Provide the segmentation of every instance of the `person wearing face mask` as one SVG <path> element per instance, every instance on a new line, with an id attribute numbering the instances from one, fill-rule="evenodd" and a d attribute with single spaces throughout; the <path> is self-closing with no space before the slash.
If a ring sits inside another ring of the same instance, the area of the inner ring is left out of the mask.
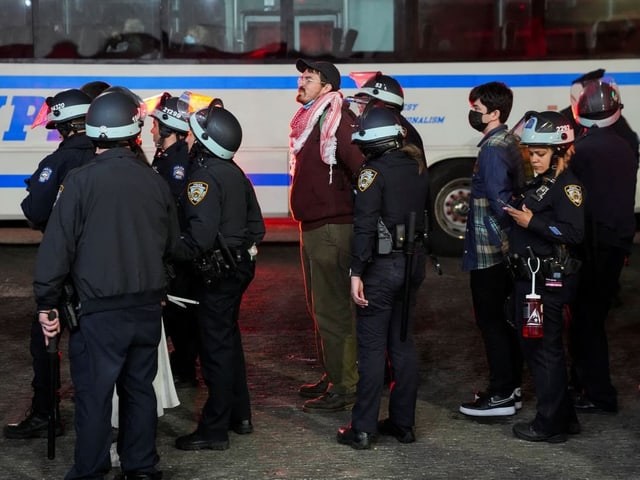
<path id="1" fill-rule="evenodd" d="M 355 116 L 339 90 L 341 79 L 338 69 L 331 62 L 298 60 L 295 65 L 300 74 L 296 99 L 301 105 L 290 122 L 290 172 L 292 176 L 290 195 L 290 206 L 293 216 L 300 224 L 300 252 L 307 305 L 314 322 L 314 331 L 319 362 L 322 367 L 322 376 L 317 382 L 302 385 L 299 390 L 300 396 L 311 399 L 304 402 L 303 411 L 309 413 L 327 413 L 351 409 L 354 403 L 357 380 L 355 318 L 350 293 L 350 277 L 351 245 L 353 233 L 353 177 L 364 162 L 364 157 L 359 148 L 351 142 Z"/>
<path id="2" fill-rule="evenodd" d="M 535 418 L 530 422 L 514 423 L 513 432 L 516 437 L 527 441 L 557 443 L 564 442 L 569 434 L 580 433 L 579 422 L 569 394 L 567 369 L 563 341 L 564 324 L 563 313 L 565 306 L 573 301 L 577 293 L 580 249 L 585 230 L 583 187 L 575 174 L 567 168 L 573 152 L 574 131 L 568 119 L 558 112 L 528 112 L 520 143 L 527 147 L 532 168 L 535 176 L 517 198 L 503 208 L 514 221 L 509 237 L 509 261 L 514 278 L 515 317 L 523 353 L 534 381 L 537 402 Z M 526 310 L 533 312 L 526 320 L 522 314 L 526 300 L 533 288 L 531 276 L 536 271 L 535 292 L 541 305 L 539 310 Z M 538 322 L 537 311 L 541 312 L 542 321 Z"/>
<path id="3" fill-rule="evenodd" d="M 522 406 L 521 389 L 522 357 L 515 329 L 507 322 L 504 310 L 505 303 L 511 290 L 511 284 L 504 260 L 508 248 L 507 227 L 510 219 L 502 207 L 501 202 L 509 203 L 513 194 L 524 184 L 524 168 L 517 137 L 507 131 L 506 121 L 512 108 L 513 92 L 502 82 L 490 82 L 473 88 L 469 96 L 470 107 L 469 122 L 472 128 L 484 134 L 473 170 L 470 203 L 465 236 L 462 269 L 470 272 L 470 286 L 476 323 L 483 339 L 489 368 L 489 382 L 486 391 L 476 392 L 472 401 L 460 404 L 459 411 L 466 415 L 479 417 L 512 415 Z"/>

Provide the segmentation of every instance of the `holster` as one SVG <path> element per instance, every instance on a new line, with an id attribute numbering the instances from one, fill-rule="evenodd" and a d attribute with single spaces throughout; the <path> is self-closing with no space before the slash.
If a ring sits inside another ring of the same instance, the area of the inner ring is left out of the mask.
<path id="1" fill-rule="evenodd" d="M 221 281 L 232 276 L 236 270 L 236 264 L 233 258 L 224 254 L 223 249 L 216 249 L 205 253 L 194 260 L 194 265 L 197 272 L 207 286 L 215 286 Z"/>
<path id="2" fill-rule="evenodd" d="M 59 313 L 60 319 L 64 326 L 71 332 L 75 331 L 79 327 L 78 318 L 78 301 L 75 289 L 71 283 L 68 282 L 63 285 L 63 293 L 61 299 L 61 304 L 59 308 Z"/>

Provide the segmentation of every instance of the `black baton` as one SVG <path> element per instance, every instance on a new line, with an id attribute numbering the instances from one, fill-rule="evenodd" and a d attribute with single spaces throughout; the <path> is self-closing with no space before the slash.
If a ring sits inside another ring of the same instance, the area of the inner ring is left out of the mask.
<path id="1" fill-rule="evenodd" d="M 48 419 L 47 448 L 47 457 L 51 460 L 55 458 L 56 419 L 57 411 L 57 395 L 58 365 L 59 357 L 58 353 L 59 333 L 54 337 L 50 338 L 47 346 L 47 350 L 49 358 L 50 380 L 50 407 Z M 51 310 L 48 315 L 49 320 L 53 320 L 57 317 L 55 311 Z"/>
<path id="2" fill-rule="evenodd" d="M 407 336 L 409 317 L 410 303 L 410 289 L 412 269 L 414 249 L 415 234 L 416 212 L 410 212 L 405 241 L 405 247 L 404 251 L 405 257 L 404 280 L 401 325 L 400 339 L 403 343 L 406 340 Z"/>

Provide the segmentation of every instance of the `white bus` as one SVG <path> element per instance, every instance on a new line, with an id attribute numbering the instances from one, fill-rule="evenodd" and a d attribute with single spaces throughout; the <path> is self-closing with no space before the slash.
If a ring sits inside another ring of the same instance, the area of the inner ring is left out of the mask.
<path id="1" fill-rule="evenodd" d="M 76 88 L 89 81 L 100 80 L 130 88 L 144 98 L 167 91 L 177 96 L 186 90 L 220 98 L 242 123 L 244 139 L 236 158 L 253 182 L 266 217 L 288 217 L 287 146 L 290 120 L 296 109 L 296 57 L 317 58 L 334 61 L 342 74 L 343 95 L 355 94 L 356 86 L 350 72 L 379 71 L 397 78 L 406 90 L 404 114 L 418 128 L 426 147 L 433 191 L 436 250 L 441 254 L 459 254 L 465 225 L 471 170 L 481 136 L 467 125 L 468 93 L 473 86 L 492 80 L 503 81 L 514 89 L 515 103 L 508 123 L 513 126 L 527 110 L 562 109 L 568 105 L 570 83 L 587 71 L 603 68 L 617 80 L 625 106 L 623 113 L 634 130 L 640 132 L 640 2 L 634 0 L 196 0 L 4 0 L 0 24 L 0 220 L 24 220 L 19 204 L 26 194 L 24 181 L 36 168 L 39 161 L 57 146 L 56 132 L 30 127 L 45 98 L 67 88 Z M 148 125 L 144 127 L 143 145 L 150 156 L 154 151 Z"/>

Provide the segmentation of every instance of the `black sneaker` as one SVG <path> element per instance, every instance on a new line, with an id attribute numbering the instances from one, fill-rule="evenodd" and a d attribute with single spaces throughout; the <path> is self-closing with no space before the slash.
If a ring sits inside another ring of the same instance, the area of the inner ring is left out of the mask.
<path id="1" fill-rule="evenodd" d="M 329 413 L 347 410 L 351 410 L 355 402 L 356 398 L 356 394 L 347 394 L 343 395 L 329 392 L 326 393 L 315 399 L 306 401 L 303 406 L 303 411 L 307 413 Z"/>
<path id="2" fill-rule="evenodd" d="M 491 396 L 483 393 L 476 393 L 473 402 L 464 403 L 459 406 L 459 411 L 465 415 L 482 417 L 491 416 L 507 416 L 516 414 L 516 408 L 513 394 L 505 397 L 494 395 Z"/>
<path id="3" fill-rule="evenodd" d="M 522 409 L 523 404 L 522 401 L 522 394 L 521 387 L 516 387 L 513 392 L 512 395 L 513 400 L 514 398 L 514 405 L 517 411 L 518 410 Z M 474 395 L 474 400 L 480 399 L 478 398 L 483 395 L 488 395 L 484 392 L 476 392 Z"/>
<path id="4" fill-rule="evenodd" d="M 10 424 L 5 426 L 3 432 L 5 438 L 10 439 L 46 438 L 48 434 L 48 416 L 36 413 L 30 409 L 27 413 L 26 418 L 17 424 Z M 55 432 L 57 436 L 61 436 L 64 432 L 64 428 L 61 420 L 57 418 Z"/>

